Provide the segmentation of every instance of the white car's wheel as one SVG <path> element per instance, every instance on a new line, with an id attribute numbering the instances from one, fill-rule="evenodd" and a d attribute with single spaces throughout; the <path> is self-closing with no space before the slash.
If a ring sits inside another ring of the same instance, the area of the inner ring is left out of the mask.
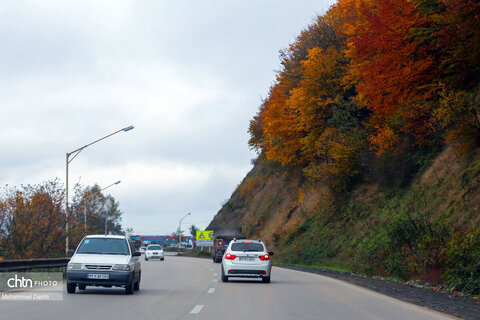
<path id="1" fill-rule="evenodd" d="M 132 295 L 134 292 L 134 275 L 132 274 L 130 283 L 125 286 L 125 294 L 130 295 Z"/>
<path id="2" fill-rule="evenodd" d="M 75 293 L 76 287 L 77 285 L 73 283 L 67 283 L 67 291 L 70 295 L 71 294 Z"/>
<path id="3" fill-rule="evenodd" d="M 140 271 L 138 281 L 134 283 L 134 291 L 139 291 L 140 287 L 141 276 L 141 272 Z"/>
<path id="4" fill-rule="evenodd" d="M 221 279 L 222 277 L 222 282 L 228 282 L 228 276 L 226 276 L 224 272 L 223 267 L 222 268 L 222 274 Z"/>

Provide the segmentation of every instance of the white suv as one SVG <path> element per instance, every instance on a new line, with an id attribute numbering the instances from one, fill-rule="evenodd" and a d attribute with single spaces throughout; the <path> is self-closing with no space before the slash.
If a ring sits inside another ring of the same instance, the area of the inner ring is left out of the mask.
<path id="1" fill-rule="evenodd" d="M 221 267 L 222 267 L 222 282 L 228 282 L 228 278 L 233 277 L 256 278 L 261 278 L 264 283 L 269 283 L 271 278 L 271 257 L 274 252 L 268 252 L 264 243 L 259 240 L 238 240 L 234 239 L 229 245 L 223 256 Z"/>
<path id="2" fill-rule="evenodd" d="M 132 241 L 127 236 L 101 235 L 89 235 L 84 238 L 79 245 L 68 264 L 66 273 L 67 293 L 75 293 L 76 287 L 83 290 L 88 286 L 97 286 L 110 287 L 114 286 L 125 287 L 125 294 L 131 294 L 139 289 L 141 277 L 141 268 L 139 259 L 140 253 L 136 251 Z"/>

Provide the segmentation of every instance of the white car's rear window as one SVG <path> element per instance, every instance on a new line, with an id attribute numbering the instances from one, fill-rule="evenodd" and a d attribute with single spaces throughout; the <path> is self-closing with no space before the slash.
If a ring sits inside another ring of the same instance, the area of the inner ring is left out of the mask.
<path id="1" fill-rule="evenodd" d="M 263 252 L 264 250 L 264 246 L 260 243 L 247 243 L 242 242 L 238 243 L 233 243 L 231 247 L 231 251 L 252 252 Z"/>

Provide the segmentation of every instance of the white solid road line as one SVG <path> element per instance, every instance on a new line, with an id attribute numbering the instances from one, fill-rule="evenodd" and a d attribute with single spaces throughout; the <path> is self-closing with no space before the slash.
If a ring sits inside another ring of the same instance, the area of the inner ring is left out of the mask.
<path id="1" fill-rule="evenodd" d="M 196 305 L 190 312 L 190 314 L 198 314 L 201 310 L 203 307 L 203 305 Z"/>
<path id="2" fill-rule="evenodd" d="M 215 292 L 215 288 L 211 288 L 206 292 L 209 294 L 211 294 Z"/>

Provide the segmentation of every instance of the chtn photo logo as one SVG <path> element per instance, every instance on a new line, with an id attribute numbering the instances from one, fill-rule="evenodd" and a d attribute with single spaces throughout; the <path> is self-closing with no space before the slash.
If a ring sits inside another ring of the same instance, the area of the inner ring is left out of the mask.
<path id="1" fill-rule="evenodd" d="M 16 274 L 14 277 L 8 279 L 7 282 L 7 286 L 10 288 L 32 288 L 33 286 L 33 280 L 28 278 L 23 277 L 23 275 L 20 279 Z"/>
<path id="2" fill-rule="evenodd" d="M 6 285 L 10 288 L 21 289 L 25 288 L 42 287 L 57 287 L 58 285 L 58 281 L 54 280 L 46 280 L 42 279 L 42 280 L 36 278 L 38 277 L 34 276 L 33 275 L 33 279 L 30 277 L 25 277 L 24 275 L 18 276 L 20 275 L 15 274 L 6 280 Z"/>

